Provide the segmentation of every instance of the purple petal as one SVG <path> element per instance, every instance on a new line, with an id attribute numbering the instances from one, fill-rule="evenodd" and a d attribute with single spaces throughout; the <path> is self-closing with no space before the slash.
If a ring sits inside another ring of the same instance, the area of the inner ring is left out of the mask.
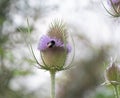
<path id="1" fill-rule="evenodd" d="M 70 53 L 72 49 L 72 47 L 68 44 L 66 45 L 68 53 Z"/>
<path id="2" fill-rule="evenodd" d="M 120 1 L 120 0 L 112 0 L 108 0 L 108 4 L 111 5 L 111 1 L 112 1 L 113 4 L 118 4 Z"/>
<path id="3" fill-rule="evenodd" d="M 44 35 L 44 36 L 41 37 L 39 41 L 38 48 L 38 50 L 42 50 L 41 51 L 45 49 L 46 49 L 47 45 L 47 44 L 50 40 L 50 38 L 49 37 Z"/>
<path id="4" fill-rule="evenodd" d="M 113 4 L 116 4 L 120 2 L 120 0 L 112 0 Z"/>
<path id="5" fill-rule="evenodd" d="M 51 43 L 49 42 L 54 41 L 55 43 L 55 47 L 62 47 L 63 45 L 63 43 L 59 40 L 55 38 L 50 38 L 49 36 L 45 35 L 44 35 L 40 38 L 38 46 L 38 50 L 42 51 L 48 48 L 48 43 Z"/>

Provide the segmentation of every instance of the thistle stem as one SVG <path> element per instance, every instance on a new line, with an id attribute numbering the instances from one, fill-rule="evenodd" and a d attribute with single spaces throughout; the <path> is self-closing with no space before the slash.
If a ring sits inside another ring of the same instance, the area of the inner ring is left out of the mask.
<path id="1" fill-rule="evenodd" d="M 115 94 L 115 98 L 119 98 L 119 95 L 117 86 L 114 86 Z"/>
<path id="2" fill-rule="evenodd" d="M 56 72 L 54 71 L 50 71 L 51 79 L 51 98 L 55 98 L 55 76 Z"/>

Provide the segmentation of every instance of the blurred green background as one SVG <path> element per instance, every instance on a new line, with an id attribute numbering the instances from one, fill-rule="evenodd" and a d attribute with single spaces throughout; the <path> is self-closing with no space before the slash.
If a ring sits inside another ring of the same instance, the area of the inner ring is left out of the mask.
<path id="1" fill-rule="evenodd" d="M 27 38 L 30 39 L 37 57 L 39 60 L 39 53 L 37 49 L 37 44 L 39 40 L 40 35 L 46 32 L 46 30 L 48 27 L 48 23 L 55 18 L 63 17 L 68 26 L 68 31 L 74 39 L 75 43 L 75 59 L 73 63 L 74 67 L 67 71 L 62 72 L 57 74 L 56 83 L 56 98 L 114 98 L 112 88 L 110 87 L 100 86 L 104 81 L 104 75 L 105 65 L 109 64 L 110 58 L 113 57 L 113 58 L 117 56 L 119 62 L 119 45 L 118 47 L 119 41 L 119 19 L 114 19 L 107 14 L 104 9 L 101 5 L 101 0 L 80 0 L 79 2 L 76 0 L 45 0 L 0 0 L 0 98 L 50 98 L 49 95 L 50 81 L 48 73 L 44 71 L 40 72 L 42 70 L 35 68 L 35 62 L 26 46 L 24 39 L 24 34 L 17 29 L 27 30 L 27 23 L 26 19 L 29 18 L 32 35 Z M 41 74 L 38 83 L 36 78 L 32 78 L 35 77 L 37 73 Z M 45 82 L 40 82 L 44 79 Z M 34 89 L 34 85 L 36 86 Z"/>

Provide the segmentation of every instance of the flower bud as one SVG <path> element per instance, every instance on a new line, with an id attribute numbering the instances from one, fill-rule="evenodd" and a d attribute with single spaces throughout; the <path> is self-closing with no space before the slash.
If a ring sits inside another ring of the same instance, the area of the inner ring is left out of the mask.
<path id="1" fill-rule="evenodd" d="M 64 24 L 60 23 L 57 23 L 57 22 L 53 24 L 52 25 L 49 30 L 47 35 L 43 35 L 40 39 L 38 47 L 38 50 L 40 50 L 42 58 L 43 58 L 45 65 L 47 65 L 48 69 L 50 69 L 61 70 L 65 64 L 68 54 L 71 50 L 71 48 L 69 44 L 68 45 L 67 36 L 67 32 Z"/>
<path id="2" fill-rule="evenodd" d="M 105 76 L 107 82 L 108 80 L 111 84 L 116 85 L 120 84 L 120 67 L 115 64 L 115 62 L 111 62 L 113 63 L 106 69 Z"/>

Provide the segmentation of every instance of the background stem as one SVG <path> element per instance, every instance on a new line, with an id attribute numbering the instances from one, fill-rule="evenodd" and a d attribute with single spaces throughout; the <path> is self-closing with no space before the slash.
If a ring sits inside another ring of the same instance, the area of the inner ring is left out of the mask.
<path id="1" fill-rule="evenodd" d="M 117 86 L 114 86 L 115 92 L 115 94 L 116 98 L 119 98 L 119 94 L 118 91 Z"/>

